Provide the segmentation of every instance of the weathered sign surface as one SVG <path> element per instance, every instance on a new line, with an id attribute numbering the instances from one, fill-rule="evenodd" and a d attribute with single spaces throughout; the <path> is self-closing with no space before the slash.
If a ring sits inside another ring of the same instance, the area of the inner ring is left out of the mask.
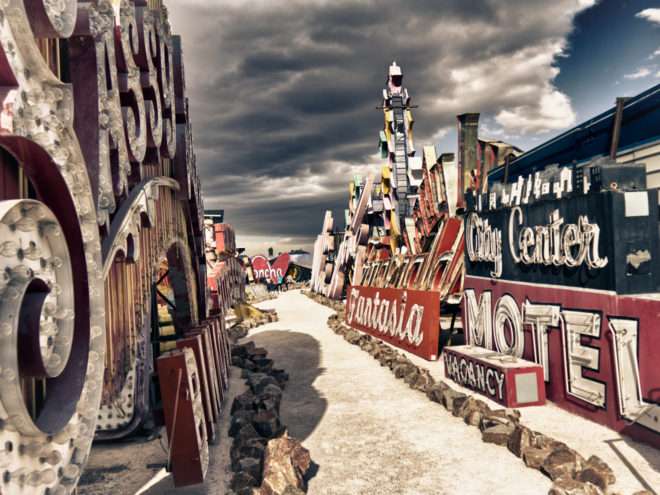
<path id="1" fill-rule="evenodd" d="M 506 407 L 511 408 L 540 405 L 545 404 L 545 389 L 543 377 L 543 368 L 535 363 L 475 346 L 466 345 L 445 348 L 443 354 L 446 376 L 462 386 L 476 391 Z"/>
<path id="2" fill-rule="evenodd" d="M 285 277 L 290 263 L 290 257 L 288 253 L 281 254 L 272 264 L 267 258 L 259 255 L 252 258 L 251 262 L 254 273 L 255 279 L 259 281 L 269 281 L 272 283 L 276 283 Z"/>
<path id="3" fill-rule="evenodd" d="M 347 325 L 372 335 L 429 360 L 437 360 L 439 353 L 439 324 L 440 296 L 438 292 L 388 288 L 380 288 L 360 286 L 351 286 L 348 291 L 346 317 Z"/>

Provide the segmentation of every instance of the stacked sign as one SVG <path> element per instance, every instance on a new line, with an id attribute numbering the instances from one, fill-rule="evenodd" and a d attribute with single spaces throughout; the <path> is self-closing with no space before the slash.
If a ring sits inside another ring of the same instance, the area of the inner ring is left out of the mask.
<path id="1" fill-rule="evenodd" d="M 646 190 L 646 174 L 644 165 L 618 165 L 610 163 L 594 163 L 578 169 L 550 167 L 509 184 L 492 184 L 488 192 L 469 197 L 465 225 L 466 269 L 463 317 L 469 343 L 535 362 L 542 365 L 547 397 L 565 409 L 660 446 L 660 370 L 655 363 L 660 337 L 656 322 L 660 313 L 659 266 L 653 262 L 659 255 L 657 190 Z"/>

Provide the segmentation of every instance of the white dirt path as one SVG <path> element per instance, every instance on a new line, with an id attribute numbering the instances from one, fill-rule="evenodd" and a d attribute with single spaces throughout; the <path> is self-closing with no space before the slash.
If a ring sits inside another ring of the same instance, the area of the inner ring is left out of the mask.
<path id="1" fill-rule="evenodd" d="M 413 390 L 359 348 L 351 345 L 327 328 L 326 319 L 333 311 L 312 301 L 298 292 L 290 292 L 276 300 L 264 302 L 259 306 L 276 308 L 280 321 L 252 330 L 248 339 L 267 349 L 276 366 L 289 371 L 290 379 L 282 400 L 282 417 L 292 436 L 302 439 L 319 468 L 309 487 L 310 495 L 407 494 L 443 494 L 534 495 L 547 493 L 551 483 L 541 473 L 527 468 L 505 448 L 482 443 L 478 429 L 469 427 L 418 392 Z"/>

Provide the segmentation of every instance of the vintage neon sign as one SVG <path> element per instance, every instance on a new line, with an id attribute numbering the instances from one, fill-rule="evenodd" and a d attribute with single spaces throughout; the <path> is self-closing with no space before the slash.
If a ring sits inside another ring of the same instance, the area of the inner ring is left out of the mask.
<path id="1" fill-rule="evenodd" d="M 567 223 L 556 208 L 550 213 L 547 225 L 526 226 L 524 211 L 516 205 L 510 212 L 506 229 L 507 233 L 508 249 L 513 263 L 527 265 L 562 266 L 573 268 L 585 265 L 592 269 L 604 268 L 608 263 L 608 257 L 601 257 L 599 250 L 600 226 L 590 223 L 587 215 L 580 215 L 576 223 Z M 472 212 L 468 215 L 466 229 L 466 246 L 469 259 L 473 262 L 488 262 L 494 264 L 490 275 L 497 278 L 502 276 L 503 265 L 502 230 L 491 225 L 489 221 Z"/>
<path id="2" fill-rule="evenodd" d="M 439 352 L 439 317 L 440 297 L 439 292 L 357 286 L 351 286 L 348 291 L 346 317 L 346 323 L 352 327 L 379 338 L 427 359 L 436 360 Z"/>
<path id="3" fill-rule="evenodd" d="M 660 338 L 656 323 L 660 305 L 657 263 L 651 262 L 659 256 L 657 191 L 645 189 L 644 167 L 625 168 L 612 164 L 586 167 L 579 186 L 570 173 L 558 169 L 540 172 L 509 185 L 496 184 L 486 195 L 473 197 L 466 220 L 466 268 L 463 316 L 467 342 L 473 345 L 538 363 L 542 368 L 548 398 L 564 408 L 660 447 L 660 369 L 655 365 Z"/>
<path id="4" fill-rule="evenodd" d="M 576 413 L 660 445 L 660 394 L 657 389 L 660 373 L 655 363 L 655 350 L 660 348 L 660 332 L 655 331 L 655 319 L 660 310 L 660 300 L 642 296 L 618 296 L 613 293 L 517 283 L 467 276 L 464 307 L 467 340 L 471 344 L 536 362 L 542 366 L 549 399 Z"/>
<path id="5" fill-rule="evenodd" d="M 445 375 L 462 386 L 477 391 L 504 406 L 513 408 L 518 407 L 541 405 L 545 403 L 545 390 L 542 370 L 539 365 L 525 360 L 503 356 L 483 348 L 468 345 L 464 346 L 447 347 L 443 351 Z"/>
<path id="6" fill-rule="evenodd" d="M 284 253 L 278 257 L 272 265 L 268 259 L 263 256 L 254 256 L 251 261 L 255 279 L 260 281 L 265 280 L 272 283 L 276 283 L 285 277 L 290 263 L 290 258 L 288 253 Z"/>

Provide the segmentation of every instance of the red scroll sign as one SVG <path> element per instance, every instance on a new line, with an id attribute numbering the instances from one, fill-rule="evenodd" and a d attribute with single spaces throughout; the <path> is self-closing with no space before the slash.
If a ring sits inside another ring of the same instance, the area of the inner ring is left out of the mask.
<path id="1" fill-rule="evenodd" d="M 439 356 L 439 319 L 440 297 L 439 292 L 357 286 L 350 286 L 347 293 L 347 302 L 346 321 L 351 327 L 374 336 L 393 345 L 411 352 L 427 360 L 436 360 Z"/>

